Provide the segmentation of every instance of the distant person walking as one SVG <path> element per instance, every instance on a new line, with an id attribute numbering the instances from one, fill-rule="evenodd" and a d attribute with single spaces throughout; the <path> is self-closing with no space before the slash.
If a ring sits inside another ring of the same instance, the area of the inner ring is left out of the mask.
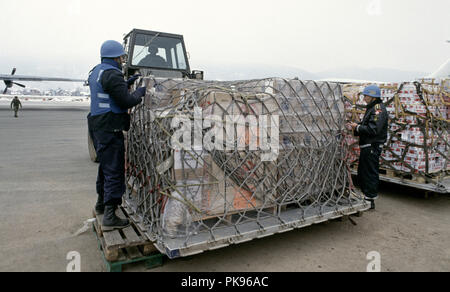
<path id="1" fill-rule="evenodd" d="M 18 118 L 18 114 L 19 108 L 19 106 L 21 110 L 22 109 L 22 105 L 20 101 L 17 96 L 15 96 L 11 103 L 11 109 L 13 109 L 15 113 L 15 118 Z"/>

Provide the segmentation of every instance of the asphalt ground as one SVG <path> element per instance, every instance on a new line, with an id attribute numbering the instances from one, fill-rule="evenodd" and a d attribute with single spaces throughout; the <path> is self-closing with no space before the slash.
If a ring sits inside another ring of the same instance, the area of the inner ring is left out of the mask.
<path id="1" fill-rule="evenodd" d="M 90 161 L 87 148 L 87 107 L 36 108 L 20 111 L 18 119 L 13 118 L 13 112 L 5 106 L 0 106 L 0 271 L 65 271 L 68 264 L 67 253 L 77 251 L 81 256 L 81 270 L 86 272 L 93 271 L 106 271 L 94 233 L 89 231 L 79 236 L 74 235 L 92 215 L 92 209 L 96 201 L 95 186 L 97 166 Z M 164 266 L 153 271 L 196 272 L 282 272 L 319 271 L 356 271 L 365 272 L 370 261 L 366 256 L 374 250 L 381 255 L 381 271 L 450 271 L 450 195 L 435 195 L 426 199 L 422 191 L 390 184 L 382 184 L 376 211 L 366 213 L 360 218 L 352 218 L 358 225 L 354 225 L 348 220 L 318 225 L 202 254 L 184 259 L 166 260 Z M 144 264 L 135 264 L 125 267 L 125 271 L 146 271 Z"/>

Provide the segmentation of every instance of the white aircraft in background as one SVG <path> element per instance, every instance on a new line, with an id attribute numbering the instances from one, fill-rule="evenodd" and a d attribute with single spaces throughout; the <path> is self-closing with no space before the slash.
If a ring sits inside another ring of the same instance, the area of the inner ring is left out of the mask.
<path id="1" fill-rule="evenodd" d="M 438 70 L 430 75 L 420 78 L 416 79 L 419 81 L 423 79 L 426 80 L 433 80 L 446 79 L 450 78 L 450 58 L 448 61 L 441 66 L 440 66 Z M 391 82 L 384 81 L 362 80 L 355 79 L 335 78 L 329 78 L 320 80 L 319 81 L 333 82 L 345 84 L 353 83 L 370 84 L 380 84 L 389 83 Z"/>
<path id="2" fill-rule="evenodd" d="M 86 80 L 79 79 L 61 78 L 55 77 L 51 77 L 31 76 L 15 75 L 16 71 L 16 67 L 12 71 L 11 75 L 4 75 L 0 74 L 0 80 L 3 80 L 6 86 L 2 94 L 6 94 L 8 89 L 13 87 L 15 85 L 25 88 L 26 86 L 22 84 L 14 82 L 15 81 L 25 81 L 40 82 L 44 81 L 61 82 L 77 82 L 84 83 L 85 81 Z"/>
<path id="3" fill-rule="evenodd" d="M 441 66 L 436 72 L 424 78 L 427 79 L 443 79 L 450 78 L 450 58 L 446 63 Z"/>

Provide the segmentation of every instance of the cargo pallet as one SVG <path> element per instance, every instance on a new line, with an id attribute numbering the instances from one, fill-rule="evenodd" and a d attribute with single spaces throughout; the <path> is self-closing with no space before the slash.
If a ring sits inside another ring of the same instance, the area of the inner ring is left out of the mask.
<path id="1" fill-rule="evenodd" d="M 380 168 L 380 180 L 391 183 L 406 186 L 425 191 L 426 195 L 430 192 L 441 194 L 450 194 L 450 176 L 446 176 L 441 180 L 436 180 L 436 178 L 429 178 L 428 182 L 423 176 L 412 173 L 407 173 L 397 172 L 391 169 Z M 352 169 L 352 174 L 357 175 L 358 166 L 353 164 Z"/>
<path id="2" fill-rule="evenodd" d="M 104 231 L 101 225 L 103 219 L 103 215 L 97 215 L 94 210 L 94 215 L 97 219 L 93 226 L 93 232 L 95 233 L 102 256 L 108 272 L 122 272 L 124 266 L 134 263 L 144 262 L 147 269 L 151 269 L 159 267 L 163 265 L 164 255 L 158 252 L 154 246 L 136 227 L 123 208 L 119 208 L 116 212 L 117 216 L 123 219 L 128 219 L 131 225 L 124 229 L 111 231 Z"/>

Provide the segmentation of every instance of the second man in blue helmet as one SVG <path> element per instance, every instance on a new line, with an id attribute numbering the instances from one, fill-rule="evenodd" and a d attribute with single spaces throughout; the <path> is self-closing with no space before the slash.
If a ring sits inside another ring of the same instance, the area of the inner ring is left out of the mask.
<path id="1" fill-rule="evenodd" d="M 360 137 L 360 145 L 361 151 L 358 170 L 358 181 L 367 200 L 371 202 L 371 208 L 375 210 L 375 201 L 378 197 L 379 177 L 379 162 L 383 147 L 387 140 L 388 126 L 388 121 L 389 117 L 385 106 L 382 101 L 380 87 L 373 85 L 365 88 L 363 93 L 367 108 L 362 122 L 358 124 L 354 123 L 349 125 L 354 132 L 354 135 Z"/>
<path id="2" fill-rule="evenodd" d="M 129 81 L 125 81 L 122 71 L 122 65 L 126 54 L 121 43 L 114 41 L 106 41 L 101 48 L 101 64 L 97 65 L 91 72 L 88 80 L 91 93 L 91 112 L 89 116 L 89 123 L 93 133 L 98 157 L 100 163 L 97 180 L 97 189 L 98 199 L 95 210 L 99 214 L 105 214 L 102 224 L 105 230 L 125 227 L 129 225 L 129 221 L 118 218 L 115 213 L 116 209 L 122 202 L 122 197 L 125 192 L 125 151 L 123 131 L 128 131 L 130 127 L 130 118 L 127 110 L 140 104 L 146 92 L 146 88 L 139 88 L 134 93 L 129 93 L 129 86 L 137 79 L 136 77 Z"/>

